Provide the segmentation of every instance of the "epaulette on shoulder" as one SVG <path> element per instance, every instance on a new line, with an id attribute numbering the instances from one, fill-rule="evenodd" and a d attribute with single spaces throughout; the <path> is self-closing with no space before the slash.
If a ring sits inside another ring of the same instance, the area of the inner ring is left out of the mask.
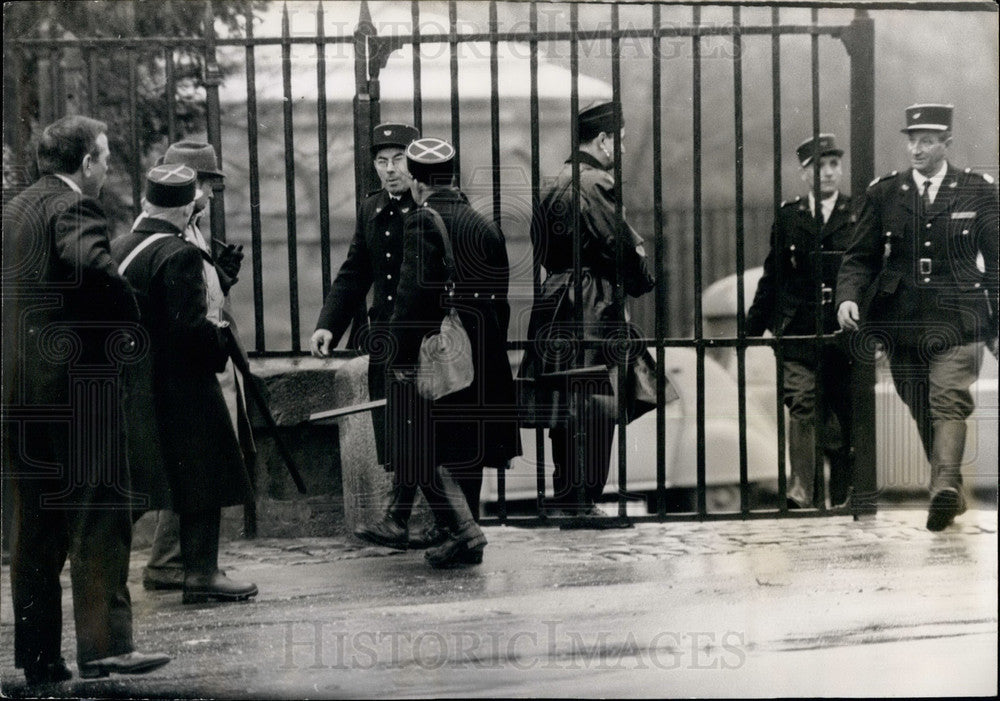
<path id="1" fill-rule="evenodd" d="M 780 207 L 784 208 L 785 207 L 795 205 L 802 201 L 802 196 L 798 196 L 792 199 L 786 200 L 781 202 Z"/>
<path id="2" fill-rule="evenodd" d="M 898 171 L 894 170 L 888 174 L 874 179 L 874 180 L 869 183 L 868 187 L 871 187 L 880 182 L 894 177 L 898 175 Z"/>
<path id="3" fill-rule="evenodd" d="M 974 171 L 970 168 L 965 168 L 963 172 L 967 175 L 979 176 L 989 184 L 994 184 L 995 180 L 990 174 Z"/>

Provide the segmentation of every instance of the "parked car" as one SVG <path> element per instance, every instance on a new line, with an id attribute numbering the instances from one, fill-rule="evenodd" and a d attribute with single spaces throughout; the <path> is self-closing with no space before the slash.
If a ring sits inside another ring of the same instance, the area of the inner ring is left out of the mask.
<path id="1" fill-rule="evenodd" d="M 715 348 L 705 351 L 705 430 L 707 499 L 709 511 L 739 509 L 739 425 L 736 351 L 731 348 Z M 879 358 L 877 365 L 876 405 L 877 485 L 888 496 L 923 493 L 929 482 L 930 470 L 912 418 L 895 391 L 885 358 Z M 665 349 L 666 371 L 680 398 L 665 407 L 666 483 L 670 510 L 692 510 L 695 506 L 697 433 L 696 414 L 696 350 L 687 348 Z M 747 461 L 752 507 L 775 505 L 777 486 L 777 405 L 775 357 L 769 347 L 746 350 Z M 971 387 L 977 406 L 969 422 L 963 472 L 965 481 L 977 498 L 995 503 L 998 483 L 998 363 L 987 351 L 979 380 Z M 655 504 L 656 474 L 656 412 L 649 412 L 627 426 L 627 493 L 637 501 L 633 513 Z M 735 337 L 736 333 L 736 275 L 716 281 L 704 291 L 702 301 L 705 337 Z M 505 496 L 514 511 L 520 506 L 530 510 L 537 493 L 535 429 L 524 429 L 521 433 L 524 451 L 506 473 Z M 483 500 L 488 512 L 494 510 L 497 499 L 496 472 L 491 470 L 485 478 Z M 605 500 L 618 498 L 617 433 Z M 763 268 L 753 268 L 744 273 L 745 302 L 748 309 Z M 551 454 L 546 431 L 545 493 L 551 496 Z M 520 354 L 511 355 L 516 369 Z"/>

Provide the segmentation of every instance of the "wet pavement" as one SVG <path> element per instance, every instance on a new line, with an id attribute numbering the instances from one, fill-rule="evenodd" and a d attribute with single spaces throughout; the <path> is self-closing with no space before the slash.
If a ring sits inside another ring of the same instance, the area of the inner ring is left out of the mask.
<path id="1" fill-rule="evenodd" d="M 490 527 L 484 564 L 453 571 L 431 570 L 419 552 L 399 553 L 341 538 L 269 539 L 225 542 L 220 561 L 233 578 L 256 581 L 262 594 L 252 603 L 182 606 L 179 592 L 145 592 L 140 571 L 149 550 L 134 550 L 130 578 L 137 648 L 170 652 L 173 663 L 145 676 L 73 681 L 33 691 L 48 696 L 282 697 L 287 698 L 474 696 L 553 697 L 995 695 L 997 691 L 997 511 L 970 511 L 942 534 L 926 532 L 922 510 L 882 510 L 873 521 L 854 522 L 849 517 L 652 524 L 604 531 Z M 13 666 L 9 573 L 4 566 L 0 628 L 0 681 L 4 695 L 25 696 L 22 676 Z M 64 656 L 75 658 L 68 580 L 64 578 Z"/>

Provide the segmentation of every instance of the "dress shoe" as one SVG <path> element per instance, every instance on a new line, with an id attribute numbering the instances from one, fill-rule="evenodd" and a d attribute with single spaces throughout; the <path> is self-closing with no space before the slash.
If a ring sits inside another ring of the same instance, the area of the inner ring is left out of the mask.
<path id="1" fill-rule="evenodd" d="M 437 547 L 429 550 L 425 553 L 425 558 L 431 567 L 445 569 L 464 565 L 481 564 L 483 551 L 487 543 L 485 536 L 480 532 L 466 535 L 450 535 L 444 543 Z"/>
<path id="2" fill-rule="evenodd" d="M 442 529 L 435 524 L 418 534 L 410 536 L 408 546 L 411 549 L 423 550 L 440 545 L 447 540 L 448 534 Z"/>
<path id="3" fill-rule="evenodd" d="M 36 663 L 29 666 L 25 666 L 24 673 L 27 685 L 32 685 L 49 684 L 62 682 L 72 678 L 72 674 L 66 665 L 63 658 L 59 657 L 56 661 L 45 663 Z"/>
<path id="4" fill-rule="evenodd" d="M 926 526 L 928 530 L 937 532 L 943 530 L 951 524 L 959 511 L 960 503 L 960 496 L 957 490 L 953 488 L 944 488 L 937 492 L 931 500 Z"/>
<path id="5" fill-rule="evenodd" d="M 210 601 L 243 601 L 258 595 L 258 587 L 252 583 L 243 583 L 230 580 L 220 569 L 211 575 L 192 574 L 185 577 L 182 599 L 183 604 L 203 603 Z"/>
<path id="6" fill-rule="evenodd" d="M 141 674 L 149 672 L 165 665 L 170 662 L 171 657 L 162 653 L 143 653 L 135 651 L 121 655 L 108 657 L 79 665 L 80 677 L 86 679 L 91 679 L 105 677 L 111 673 L 122 674 Z"/>
<path id="7" fill-rule="evenodd" d="M 364 524 L 354 529 L 354 535 L 364 541 L 372 544 L 400 550 L 407 550 L 410 546 L 408 528 L 387 515 L 383 515 L 379 520 L 371 524 Z"/>
<path id="8" fill-rule="evenodd" d="M 144 572 L 143 577 L 143 587 L 147 590 L 182 590 L 184 581 L 184 571 L 182 567 L 174 568 L 158 568 L 154 569 L 147 567 Z"/>

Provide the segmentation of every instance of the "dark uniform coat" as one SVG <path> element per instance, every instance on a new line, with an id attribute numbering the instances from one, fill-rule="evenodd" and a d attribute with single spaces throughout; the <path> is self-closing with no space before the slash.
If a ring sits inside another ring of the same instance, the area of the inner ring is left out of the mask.
<path id="1" fill-rule="evenodd" d="M 335 278 L 326 299 L 316 327 L 329 330 L 333 335 L 333 344 L 337 343 L 352 321 L 355 313 L 365 301 L 369 290 L 373 288 L 372 304 L 368 312 L 368 330 L 359 336 L 361 346 L 369 355 L 368 381 L 370 400 L 385 398 L 386 343 L 385 326 L 392 314 L 403 251 L 403 219 L 416 206 L 409 191 L 403 192 L 397 201 L 383 189 L 370 194 L 362 203 L 357 220 L 355 233 L 346 258 Z M 374 409 L 372 413 L 379 462 L 386 462 L 384 441 L 385 428 L 384 409 Z"/>
<path id="2" fill-rule="evenodd" d="M 862 309 L 862 321 L 884 328 L 884 337 L 902 346 L 917 346 L 931 334 L 940 346 L 958 345 L 997 336 L 998 266 L 998 190 L 991 178 L 968 170 L 960 171 L 950 164 L 926 217 L 918 216 L 923 204 L 910 170 L 894 172 L 871 183 L 862 203 L 853 240 L 846 253 L 838 276 L 837 303 L 856 301 Z M 984 270 L 976 264 L 980 255 Z"/>
<path id="3" fill-rule="evenodd" d="M 423 336 L 437 332 L 450 304 L 456 308 L 470 340 L 475 378 L 470 387 L 435 401 L 432 410 L 435 464 L 456 467 L 504 467 L 511 458 L 520 454 L 519 431 L 516 420 L 513 378 L 506 348 L 510 312 L 508 301 L 509 267 L 504 238 L 497 228 L 469 206 L 463 193 L 447 188 L 434 191 L 423 205 L 415 209 L 406 219 L 405 240 L 398 295 L 390 325 L 397 343 L 393 367 L 415 367 Z M 443 240 L 437 224 L 427 207 L 439 213 L 450 236 L 455 264 L 453 297 L 444 292 L 447 278 Z"/>
<path id="4" fill-rule="evenodd" d="M 57 176 L 47 175 L 5 204 L 3 215 L 3 350 L 4 476 L 11 478 L 15 499 L 11 568 L 15 664 L 20 667 L 59 660 L 62 618 L 60 573 L 69 555 L 79 663 L 132 651 L 131 610 L 126 583 L 131 539 L 131 501 L 118 378 L 121 365 L 133 361 L 139 311 L 126 281 L 119 276 L 109 250 L 107 219 L 98 201 L 77 192 Z"/>
<path id="5" fill-rule="evenodd" d="M 614 366 L 617 360 L 603 348 L 584 348 L 579 363 L 572 339 L 577 307 L 582 310 L 583 326 L 581 335 L 584 340 L 603 340 L 620 334 L 622 309 L 615 303 L 617 219 L 615 209 L 613 176 L 590 154 L 579 152 L 576 157 L 579 162 L 580 206 L 579 218 L 582 254 L 582 300 L 575 301 L 575 284 L 573 272 L 573 233 L 574 229 L 572 159 L 567 161 L 551 187 L 545 192 L 534 216 L 531 230 L 537 277 L 539 266 L 545 266 L 546 276 L 537 292 L 529 323 L 528 339 L 534 343 L 526 350 L 519 375 L 526 378 L 536 378 L 545 373 L 598 365 Z M 623 284 L 626 294 L 637 297 L 652 290 L 655 284 L 644 255 L 638 251 L 643 239 L 625 222 L 631 245 L 626 247 Z M 543 396 L 541 392 L 532 398 L 560 415 L 567 415 L 571 408 L 564 392 L 554 391 Z M 655 387 L 655 367 L 647 352 L 639 352 L 632 367 L 642 374 L 645 387 Z M 632 419 L 639 414 L 632 396 L 625 400 Z M 676 396 L 667 382 L 668 401 Z M 630 386 L 636 386 L 634 370 L 630 375 Z"/>
<path id="6" fill-rule="evenodd" d="M 129 423 L 148 426 L 152 418 L 158 428 L 159 446 L 149 441 L 132 452 L 136 455 L 146 452 L 142 466 L 151 467 L 162 460 L 170 487 L 173 509 L 181 513 L 210 510 L 247 502 L 252 493 L 240 446 L 216 374 L 224 369 L 230 353 L 225 333 L 208 319 L 202 250 L 181 238 L 181 232 L 168 223 L 149 217 L 139 222 L 132 232 L 113 241 L 112 252 L 120 262 L 149 235 L 161 232 L 173 234 L 149 245 L 134 258 L 124 273 L 136 292 L 142 314 L 142 324 L 151 339 L 151 401 L 130 402 Z"/>
<path id="7" fill-rule="evenodd" d="M 779 330 L 786 335 L 812 335 L 816 333 L 816 298 L 820 295 L 823 317 L 823 334 L 831 334 L 838 330 L 832 292 L 835 288 L 839 257 L 847 247 L 852 236 L 854 220 L 849 195 L 839 194 L 828 219 L 820 229 L 810 208 L 808 198 L 799 197 L 782 205 L 771 231 L 770 251 L 764 263 L 764 273 L 760 280 L 746 320 L 747 335 L 758 336 L 766 329 L 774 333 Z M 814 345 L 810 343 L 793 343 L 785 346 L 785 358 L 809 361 L 814 357 Z"/>

